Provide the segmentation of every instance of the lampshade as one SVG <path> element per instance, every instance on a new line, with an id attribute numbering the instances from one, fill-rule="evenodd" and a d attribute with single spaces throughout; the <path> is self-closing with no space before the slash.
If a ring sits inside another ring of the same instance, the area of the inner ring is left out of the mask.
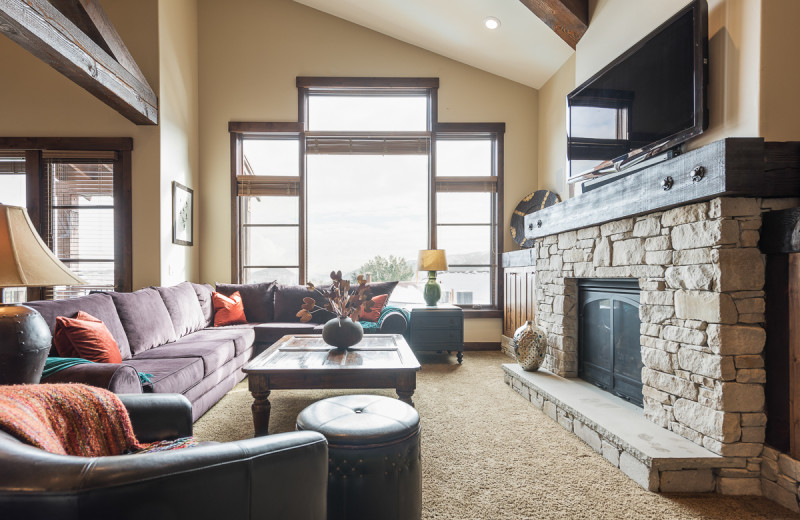
<path id="1" fill-rule="evenodd" d="M 0 205 L 0 287 L 37 287 L 61 285 L 82 285 L 88 283 L 71 272 L 48 248 L 34 228 L 25 208 L 14 206 Z"/>
<path id="2" fill-rule="evenodd" d="M 445 250 L 441 249 L 436 249 L 432 250 L 420 250 L 418 258 L 418 271 L 444 271 L 448 270 L 447 260 L 446 259 Z"/>

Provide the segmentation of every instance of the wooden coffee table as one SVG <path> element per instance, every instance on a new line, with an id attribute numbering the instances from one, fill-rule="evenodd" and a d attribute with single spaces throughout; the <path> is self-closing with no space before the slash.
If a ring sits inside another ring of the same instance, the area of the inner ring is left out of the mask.
<path id="1" fill-rule="evenodd" d="M 402 335 L 385 335 L 371 334 L 365 336 L 359 343 L 343 352 L 324 343 L 320 335 L 287 335 L 248 363 L 242 370 L 248 375 L 249 387 L 254 399 L 252 411 L 256 436 L 267 435 L 271 405 L 268 398 L 272 390 L 287 389 L 336 389 L 395 388 L 399 399 L 413 406 L 412 397 L 416 387 L 416 373 L 421 367 Z"/>

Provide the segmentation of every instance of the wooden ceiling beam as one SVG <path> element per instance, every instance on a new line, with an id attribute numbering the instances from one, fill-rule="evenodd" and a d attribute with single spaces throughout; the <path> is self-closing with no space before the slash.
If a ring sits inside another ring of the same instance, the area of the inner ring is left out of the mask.
<path id="1" fill-rule="evenodd" d="M 158 99 L 148 83 L 138 78 L 105 50 L 60 11 L 46 0 L 3 0 L 0 4 L 0 33 L 4 34 L 132 121 L 141 125 L 153 125 L 158 123 Z M 101 27 L 97 32 L 109 43 Z M 114 43 L 106 46 L 114 53 Z M 87 9 L 87 16 L 92 16 Z"/>
<path id="2" fill-rule="evenodd" d="M 519 0 L 568 44 L 574 49 L 586 31 L 589 23 L 588 6 L 588 0 Z"/>

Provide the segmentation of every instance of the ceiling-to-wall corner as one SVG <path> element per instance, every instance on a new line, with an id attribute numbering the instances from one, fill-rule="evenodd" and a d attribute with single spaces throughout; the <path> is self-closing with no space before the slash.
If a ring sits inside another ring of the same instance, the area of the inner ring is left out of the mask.
<path id="1" fill-rule="evenodd" d="M 201 193 L 199 166 L 199 100 L 198 77 L 198 0 L 158 0 L 159 24 L 159 63 L 160 75 L 159 96 L 161 101 L 160 164 L 159 186 L 160 228 L 160 264 L 161 284 L 170 285 L 186 280 L 198 281 L 200 273 L 200 215 L 197 198 Z M 194 199 L 192 221 L 191 245 L 173 243 L 173 182 L 193 190 Z"/>

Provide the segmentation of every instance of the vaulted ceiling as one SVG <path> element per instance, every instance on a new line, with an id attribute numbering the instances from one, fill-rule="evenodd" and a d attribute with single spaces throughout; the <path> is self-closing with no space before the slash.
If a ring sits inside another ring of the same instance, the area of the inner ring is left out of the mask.
<path id="1" fill-rule="evenodd" d="M 308 0 L 294 0 L 300 3 L 408 43 L 511 80 L 539 89 L 571 55 L 575 46 L 588 25 L 588 0 Z M 500 27 L 489 31 L 483 22 L 489 16 L 500 20 Z"/>

